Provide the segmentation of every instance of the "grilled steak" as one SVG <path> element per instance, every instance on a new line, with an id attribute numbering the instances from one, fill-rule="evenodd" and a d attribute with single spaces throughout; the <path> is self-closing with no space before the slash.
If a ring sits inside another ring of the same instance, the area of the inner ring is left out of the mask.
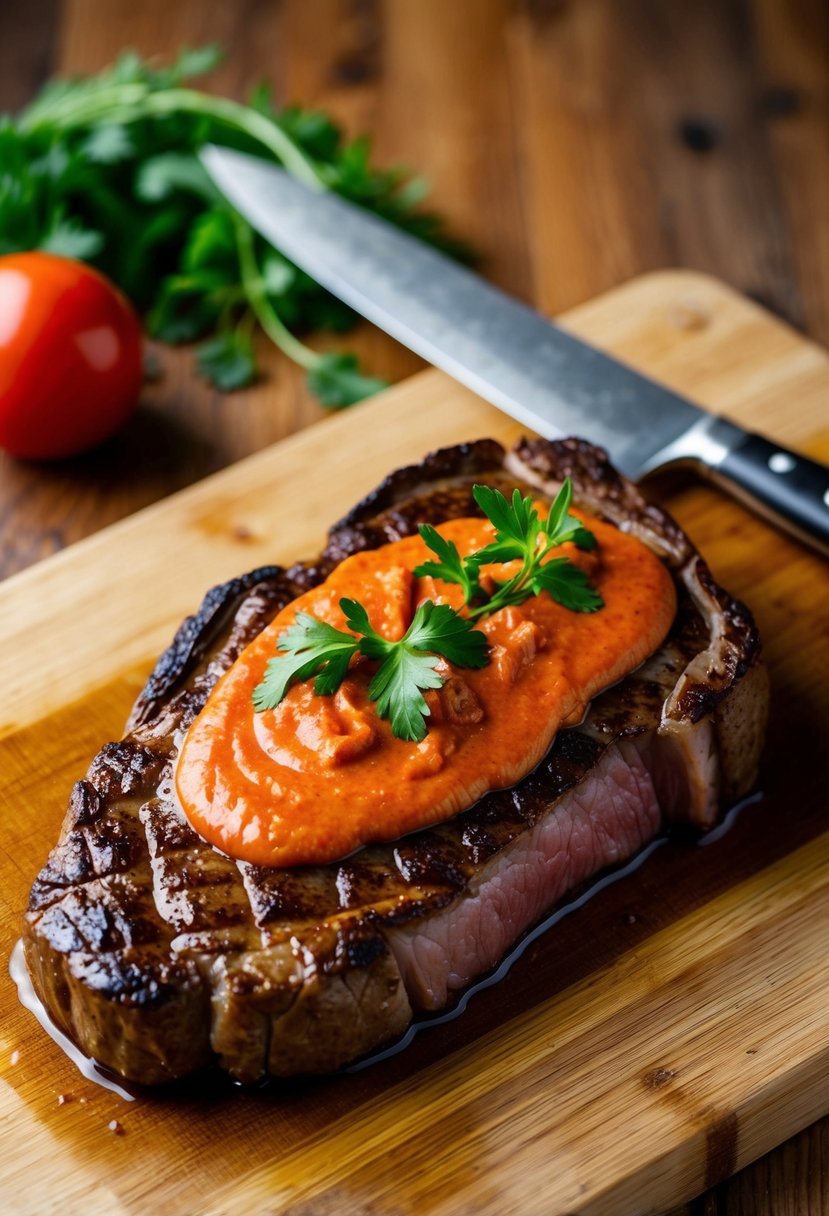
<path id="1" fill-rule="evenodd" d="M 440 1009 L 453 992 L 494 966 L 517 938 L 577 883 L 635 853 L 667 823 L 681 821 L 706 829 L 754 780 L 765 721 L 767 690 L 757 634 L 748 611 L 719 588 L 681 528 L 614 471 L 601 451 L 581 441 L 521 441 L 509 455 L 491 440 L 445 449 L 391 475 L 332 529 L 321 557 L 289 568 L 266 567 L 212 590 L 158 662 L 132 712 L 124 739 L 104 746 L 73 790 L 59 842 L 33 885 L 25 926 L 26 959 L 36 988 L 52 1018 L 88 1054 L 125 1077 L 151 1085 L 182 1076 L 215 1059 L 239 1080 L 335 1069 L 403 1032 L 415 1008 Z M 541 764 L 513 788 L 491 793 L 450 821 L 326 866 L 271 870 L 229 859 L 200 839 L 185 820 L 172 795 L 172 768 L 178 744 L 220 675 L 279 609 L 324 578 L 346 555 L 415 533 L 418 524 L 479 513 L 470 492 L 474 480 L 551 498 L 566 475 L 573 479 L 575 503 L 640 536 L 671 568 L 678 590 L 678 616 L 664 645 L 641 668 L 595 699 L 582 725 L 561 731 Z"/>

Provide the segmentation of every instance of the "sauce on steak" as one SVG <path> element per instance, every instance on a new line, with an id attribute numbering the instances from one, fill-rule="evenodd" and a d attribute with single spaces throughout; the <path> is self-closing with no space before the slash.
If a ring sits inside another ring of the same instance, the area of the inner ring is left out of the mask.
<path id="1" fill-rule="evenodd" d="M 196 616 L 187 619 L 146 683 L 120 742 L 105 744 L 73 791 L 61 835 L 33 886 L 23 936 L 33 985 L 52 1018 L 86 1053 L 123 1076 L 148 1085 L 168 1081 L 216 1060 L 239 1080 L 333 1070 L 400 1035 L 417 1007 L 438 1009 L 452 991 L 497 964 L 505 949 L 575 884 L 636 852 L 665 822 L 684 821 L 706 830 L 754 781 L 766 715 L 767 687 L 757 634 L 749 612 L 719 587 L 681 529 L 611 468 L 601 450 L 575 439 L 554 442 L 522 440 L 510 454 L 490 440 L 445 449 L 391 475 L 333 528 L 321 557 L 289 568 L 266 567 L 211 591 Z M 415 534 L 419 523 L 474 516 L 473 481 L 551 498 L 566 475 L 573 479 L 575 504 L 640 538 L 666 564 L 676 587 L 678 611 L 665 642 L 641 667 L 594 699 L 582 723 L 560 732 L 536 768 L 509 789 L 492 791 L 451 820 L 325 865 L 272 868 L 234 860 L 210 847 L 188 824 L 173 796 L 172 773 L 180 741 L 221 676 L 277 611 L 323 580 L 346 556 Z"/>

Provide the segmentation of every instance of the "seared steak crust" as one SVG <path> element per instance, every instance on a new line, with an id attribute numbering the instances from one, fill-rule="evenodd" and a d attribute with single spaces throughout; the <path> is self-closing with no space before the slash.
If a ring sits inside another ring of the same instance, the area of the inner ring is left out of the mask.
<path id="1" fill-rule="evenodd" d="M 123 741 L 105 745 L 72 793 L 60 840 L 32 887 L 25 932 L 27 958 L 36 988 L 55 1022 L 95 1058 L 131 1079 L 151 1084 L 178 1077 L 215 1058 L 240 1080 L 336 1068 L 402 1031 L 411 1016 L 411 1003 L 438 1005 L 465 976 L 430 978 L 412 956 L 412 940 L 444 932 L 459 907 L 478 897 L 498 868 L 514 862 L 558 810 L 569 815 L 589 784 L 625 764 L 645 782 L 654 808 L 599 849 L 595 869 L 623 858 L 642 844 L 660 815 L 711 826 L 722 803 L 744 792 L 754 779 L 765 713 L 765 687 L 757 634 L 748 611 L 719 587 L 679 526 L 611 468 L 603 452 L 579 440 L 522 440 L 508 456 L 496 442 L 485 440 L 440 451 L 391 475 L 332 528 L 320 558 L 290 568 L 264 567 L 212 590 L 161 657 L 133 709 Z M 640 536 L 672 568 L 679 593 L 679 611 L 667 643 L 640 670 L 597 698 L 581 726 L 560 732 L 540 766 L 511 789 L 493 792 L 451 821 L 325 866 L 270 869 L 228 859 L 199 838 L 182 816 L 172 795 L 172 766 L 180 736 L 200 710 L 218 678 L 281 607 L 321 580 L 347 555 L 413 534 L 419 524 L 479 513 L 471 492 L 473 481 L 550 495 L 566 475 L 573 477 L 575 502 Z"/>

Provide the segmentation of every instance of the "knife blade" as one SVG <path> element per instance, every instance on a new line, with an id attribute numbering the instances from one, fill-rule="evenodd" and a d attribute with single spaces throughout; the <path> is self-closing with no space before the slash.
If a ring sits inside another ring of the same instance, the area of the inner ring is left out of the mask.
<path id="1" fill-rule="evenodd" d="M 248 222 L 295 264 L 377 326 L 517 420 L 549 438 L 569 434 L 580 435 L 607 448 L 614 463 L 632 480 L 672 465 L 690 465 L 804 541 L 829 556 L 829 468 L 707 411 L 680 395 L 576 337 L 425 244 L 335 194 L 310 189 L 270 162 L 228 149 L 208 145 L 201 153 L 202 162 L 220 191 Z"/>

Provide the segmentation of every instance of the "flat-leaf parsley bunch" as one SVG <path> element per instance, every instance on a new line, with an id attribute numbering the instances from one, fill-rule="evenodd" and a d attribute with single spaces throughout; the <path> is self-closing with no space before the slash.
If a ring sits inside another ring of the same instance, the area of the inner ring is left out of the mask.
<path id="1" fill-rule="evenodd" d="M 184 52 L 166 69 L 127 52 L 110 70 L 85 78 L 52 81 L 18 117 L 0 115 L 0 254 L 39 249 L 94 263 L 118 284 L 146 318 L 151 335 L 171 343 L 202 340 L 196 351 L 200 372 L 222 390 L 236 389 L 250 383 L 257 373 L 252 336 L 258 324 L 281 351 L 307 370 L 310 387 L 327 407 L 346 406 L 385 387 L 385 381 L 363 374 L 353 353 L 312 351 L 295 333 L 314 329 L 347 330 L 356 315 L 259 237 L 218 193 L 197 158 L 197 151 L 209 141 L 274 159 L 305 184 L 334 190 L 416 236 L 459 256 L 463 248 L 445 237 L 439 219 L 417 207 L 427 187 L 400 169 L 376 170 L 370 163 L 370 146 L 365 137 L 346 142 L 326 113 L 293 107 L 275 108 L 266 86 L 257 87 L 246 104 L 193 89 L 189 80 L 215 68 L 222 55 L 215 46 Z"/>
<path id="2" fill-rule="evenodd" d="M 294 683 L 314 678 L 314 691 L 322 696 L 334 694 L 345 678 L 353 656 L 360 654 L 379 663 L 367 690 L 380 716 L 389 720 L 396 738 L 418 742 L 425 737 L 430 710 L 422 692 L 442 687 L 444 679 L 437 669 L 444 660 L 463 668 L 481 668 L 489 662 L 487 635 L 473 627 L 474 621 L 546 591 L 557 602 L 576 612 L 596 612 L 604 602 L 583 571 L 564 555 L 547 559 L 551 551 L 570 541 L 583 551 L 596 548 L 595 536 L 569 511 L 573 489 L 568 477 L 556 497 L 545 520 L 540 519 L 531 497 L 523 497 L 516 488 L 510 501 L 499 490 L 479 484 L 472 489 L 476 503 L 495 528 L 495 541 L 465 557 L 430 525 L 420 525 L 419 533 L 436 558 L 415 567 L 416 576 L 431 576 L 463 588 L 463 612 L 428 599 L 420 604 L 406 633 L 397 641 L 389 642 L 372 627 L 366 609 L 357 601 L 343 597 L 339 602 L 351 632 L 342 631 L 308 613 L 297 613 L 296 622 L 277 639 L 281 653 L 268 662 L 263 681 L 254 689 L 253 700 L 256 711 L 276 708 Z M 493 591 L 485 590 L 480 578 L 482 565 L 521 562 L 518 571 L 503 583 L 493 582 Z"/>

